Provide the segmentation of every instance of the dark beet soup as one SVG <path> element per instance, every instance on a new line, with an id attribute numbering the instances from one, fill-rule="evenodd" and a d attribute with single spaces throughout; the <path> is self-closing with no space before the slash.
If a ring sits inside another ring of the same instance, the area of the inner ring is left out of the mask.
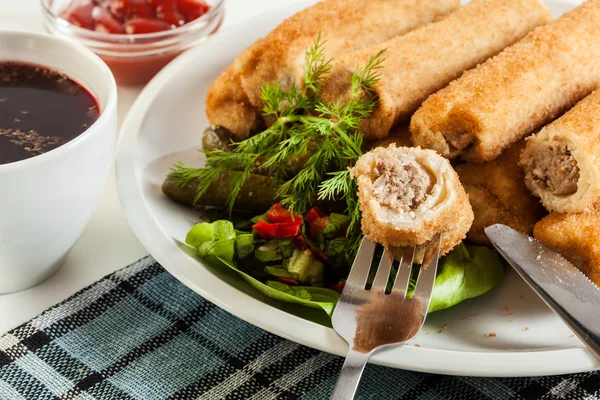
<path id="1" fill-rule="evenodd" d="M 86 89 L 63 74 L 40 66 L 10 62 L 0 62 L 0 165 L 22 160 L 36 156 L 54 149 L 72 140 L 82 133 L 98 119 L 99 112 L 96 100 Z"/>

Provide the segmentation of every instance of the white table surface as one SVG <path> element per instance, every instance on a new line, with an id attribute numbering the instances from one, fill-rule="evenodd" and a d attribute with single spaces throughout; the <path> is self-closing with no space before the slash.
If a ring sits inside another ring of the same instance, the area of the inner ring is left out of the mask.
<path id="1" fill-rule="evenodd" d="M 0 295 L 0 335 L 30 319 L 46 309 L 70 296 L 86 286 L 148 254 L 129 226 L 118 200 L 113 170 L 91 221 L 69 255 L 63 267 L 50 279 L 34 288 L 14 294 Z M 0 0 L 0 29 L 14 29 L 44 32 L 40 10 L 39 0 Z M 227 0 L 223 30 L 243 20 L 277 6 L 278 2 L 270 0 L 255 0 L 251 2 L 244 0 Z M 142 88 L 138 87 L 119 87 L 119 102 L 118 106 L 119 126 Z"/>

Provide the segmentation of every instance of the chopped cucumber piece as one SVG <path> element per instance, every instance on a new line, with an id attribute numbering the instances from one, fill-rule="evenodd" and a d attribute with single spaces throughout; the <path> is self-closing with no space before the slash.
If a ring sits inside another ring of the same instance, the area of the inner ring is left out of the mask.
<path id="1" fill-rule="evenodd" d="M 188 244 L 193 247 L 198 248 L 204 243 L 213 240 L 213 227 L 211 223 L 204 222 L 196 224 L 187 234 L 185 241 Z"/>
<path id="2" fill-rule="evenodd" d="M 217 257 L 221 257 L 228 260 L 233 260 L 235 248 L 235 240 L 236 235 L 232 223 L 225 220 L 219 220 L 212 223 L 203 222 L 194 226 L 186 236 L 186 243 L 198 248 L 198 252 L 201 257 L 213 256 Z"/>
<path id="3" fill-rule="evenodd" d="M 324 275 L 324 264 L 318 260 L 314 260 L 309 266 L 306 271 L 303 282 L 308 284 L 312 286 L 323 286 L 324 282 L 323 273 Z"/>
<path id="4" fill-rule="evenodd" d="M 295 247 L 291 238 L 289 239 L 283 239 L 278 241 L 279 250 L 284 258 L 288 258 L 291 257 L 295 249 Z"/>
<path id="5" fill-rule="evenodd" d="M 327 238 L 332 238 L 336 236 L 339 232 L 344 224 L 349 223 L 349 217 L 343 214 L 335 213 L 331 213 L 329 217 L 329 221 L 323 230 L 323 235 Z"/>
<path id="6" fill-rule="evenodd" d="M 255 257 L 260 261 L 265 263 L 282 260 L 283 258 L 278 245 L 277 240 L 272 240 L 257 248 L 254 252 Z"/>
<path id="7" fill-rule="evenodd" d="M 287 266 L 286 267 L 288 272 L 302 283 L 306 283 L 317 286 L 323 284 L 323 280 L 324 264 L 314 258 L 310 250 L 303 250 L 295 249 L 291 258 Z"/>
<path id="8" fill-rule="evenodd" d="M 204 257 L 211 256 L 220 257 L 229 261 L 233 261 L 234 251 L 234 238 L 229 240 L 215 240 L 206 242 L 201 245 L 198 250 L 200 257 Z"/>
<path id="9" fill-rule="evenodd" d="M 300 277 L 308 267 L 313 260 L 312 254 L 309 249 L 303 250 L 295 249 L 292 256 L 289 260 L 288 264 L 286 268 L 289 273 L 297 277 L 297 279 L 302 280 Z"/>
<path id="10" fill-rule="evenodd" d="M 236 235 L 233 225 L 230 221 L 224 220 L 218 220 L 212 223 L 213 227 L 213 240 L 219 241 L 220 240 L 229 240 L 234 239 Z"/>
<path id="11" fill-rule="evenodd" d="M 265 272 L 273 276 L 279 276 L 283 277 L 294 278 L 288 271 L 280 266 L 266 266 L 265 268 Z"/>
<path id="12" fill-rule="evenodd" d="M 254 237 L 252 234 L 239 234 L 241 235 L 236 236 L 235 241 L 235 251 L 237 255 L 240 259 L 244 259 L 253 253 L 255 248 Z"/>

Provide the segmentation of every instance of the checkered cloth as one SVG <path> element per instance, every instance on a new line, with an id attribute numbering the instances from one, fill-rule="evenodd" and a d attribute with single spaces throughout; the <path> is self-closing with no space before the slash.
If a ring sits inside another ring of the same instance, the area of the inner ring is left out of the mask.
<path id="1" fill-rule="evenodd" d="M 261 330 L 221 310 L 182 285 L 151 258 L 147 257 L 101 280 L 0 338 L 0 400 L 93 399 L 326 399 L 331 392 L 343 361 L 337 357 L 304 347 Z M 554 377 L 497 379 L 441 376 L 403 371 L 368 365 L 357 393 L 357 399 L 499 399 L 600 399 L 600 377 L 596 372 Z"/>

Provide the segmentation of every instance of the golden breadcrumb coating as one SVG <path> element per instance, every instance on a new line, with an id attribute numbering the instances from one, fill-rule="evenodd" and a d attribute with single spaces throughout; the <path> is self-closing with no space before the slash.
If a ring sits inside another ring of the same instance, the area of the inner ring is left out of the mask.
<path id="1" fill-rule="evenodd" d="M 526 171 L 525 182 L 534 195 L 539 197 L 547 210 L 572 213 L 581 211 L 600 200 L 600 91 L 596 91 L 577 104 L 574 108 L 527 140 L 527 145 L 521 157 L 521 164 Z"/>
<path id="2" fill-rule="evenodd" d="M 235 60 L 232 66 L 224 71 L 217 79 L 208 91 L 206 102 L 206 111 L 211 124 L 224 126 L 240 138 L 246 138 L 259 122 L 256 116 L 263 106 L 260 97 L 261 90 L 265 83 L 277 82 L 286 90 L 294 83 L 302 88 L 305 65 L 305 53 L 313 44 L 319 33 L 325 42 L 325 53 L 327 58 L 376 44 L 396 36 L 401 35 L 458 8 L 460 0 L 324 0 L 292 16 L 284 21 L 264 38 L 254 43 Z"/>
<path id="3" fill-rule="evenodd" d="M 233 64 L 224 70 L 220 75 L 207 93 L 206 102 L 206 111 L 207 117 L 211 124 L 225 127 L 241 139 L 247 138 L 250 134 L 251 130 L 257 125 L 259 118 L 257 111 L 250 103 L 246 95 L 241 86 L 240 76 L 236 71 L 236 65 Z"/>
<path id="4" fill-rule="evenodd" d="M 386 147 L 393 143 L 398 147 L 413 147 L 411 135 L 409 129 L 408 124 L 405 123 L 394 126 L 387 137 L 374 141 L 373 147 Z"/>
<path id="5" fill-rule="evenodd" d="M 407 121 L 410 116 L 429 95 L 442 88 L 466 70 L 474 67 L 520 39 L 536 27 L 546 23 L 551 19 L 549 11 L 540 0 L 475 0 L 438 22 L 432 23 L 407 34 L 376 45 L 336 57 L 332 71 L 324 86 L 323 98 L 330 103 L 340 97 L 348 98 L 350 94 L 350 76 L 356 69 L 366 65 L 371 57 L 382 49 L 386 49 L 380 80 L 374 85 L 379 101 L 378 107 L 370 117 L 364 121 L 361 128 L 367 138 L 380 138 L 388 135 L 392 125 L 400 121 Z"/>
<path id="6" fill-rule="evenodd" d="M 467 194 L 474 213 L 474 220 L 470 230 L 467 234 L 467 239 L 480 244 L 491 244 L 484 232 L 486 227 L 499 223 L 504 224 L 525 233 L 532 234 L 534 225 L 545 215 L 545 210 L 528 190 L 523 181 L 524 173 L 518 164 L 520 153 L 526 145 L 523 140 L 506 151 L 495 160 L 482 164 L 465 163 L 454 167 Z"/>
<path id="7" fill-rule="evenodd" d="M 388 148 L 378 147 L 360 157 L 350 174 L 358 180 L 358 196 L 361 204 L 362 220 L 362 230 L 366 237 L 387 247 L 422 245 L 432 239 L 435 234 L 443 232 L 441 254 L 446 254 L 464 239 L 473 221 L 473 212 L 469 203 L 468 197 L 459 181 L 458 176 L 447 160 L 432 151 L 418 148 L 400 147 L 391 144 Z M 388 197 L 398 196 L 398 206 L 390 206 Z M 382 185 L 386 186 L 386 196 L 380 196 Z M 418 176 L 426 171 L 428 176 Z M 393 160 L 399 161 L 396 166 Z M 412 175 L 407 177 L 407 171 Z M 422 196 L 425 188 L 426 195 Z"/>
<path id="8" fill-rule="evenodd" d="M 459 156 L 470 162 L 481 163 L 494 159 L 510 146 L 558 116 L 594 90 L 600 81 L 600 38 L 597 28 L 600 17 L 600 0 L 590 0 L 556 20 L 536 29 L 520 41 L 453 82 L 447 87 L 429 97 L 412 117 L 410 128 L 415 145 L 433 149 L 448 158 Z"/>
<path id="9" fill-rule="evenodd" d="M 580 269 L 596 284 L 600 286 L 600 240 L 600 203 L 596 203 L 581 213 L 574 213 L 570 214 L 553 212 L 536 224 L 534 230 L 534 237 L 538 240 L 561 254 Z"/>

